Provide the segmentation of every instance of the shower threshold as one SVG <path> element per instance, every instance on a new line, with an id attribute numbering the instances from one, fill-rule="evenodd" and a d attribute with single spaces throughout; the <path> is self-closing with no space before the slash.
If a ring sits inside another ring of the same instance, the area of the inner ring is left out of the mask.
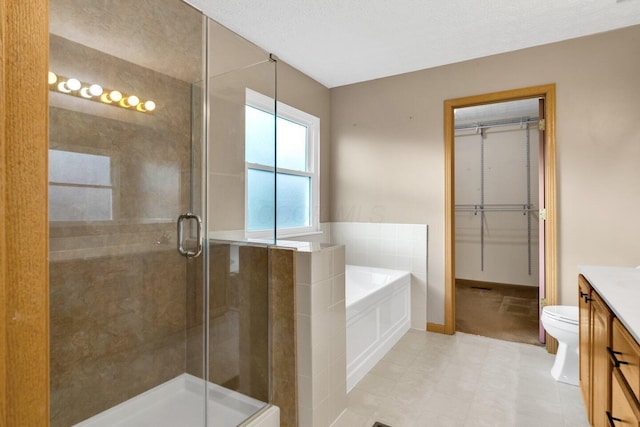
<path id="1" fill-rule="evenodd" d="M 189 374 L 184 373 L 173 379 L 166 382 L 75 425 L 77 427 L 204 427 L 204 389 L 205 381 Z M 211 383 L 207 383 L 208 389 L 208 427 L 222 427 L 237 426 L 264 407 L 266 403 Z"/>

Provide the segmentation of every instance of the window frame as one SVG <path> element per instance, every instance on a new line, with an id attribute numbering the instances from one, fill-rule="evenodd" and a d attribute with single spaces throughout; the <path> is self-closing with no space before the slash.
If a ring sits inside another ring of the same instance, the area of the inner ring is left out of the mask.
<path id="1" fill-rule="evenodd" d="M 120 214 L 119 165 L 120 160 L 119 154 L 111 150 L 58 143 L 54 141 L 50 141 L 48 150 L 52 150 L 91 155 L 108 157 L 110 160 L 110 185 L 74 184 L 53 181 L 49 181 L 49 176 L 47 176 L 48 188 L 51 186 L 66 187 L 107 189 L 111 189 L 111 219 L 89 220 L 72 220 L 68 219 L 64 220 L 51 220 L 49 225 L 53 227 L 62 226 L 66 227 L 87 224 L 111 224 L 116 223 L 119 219 Z"/>
<path id="2" fill-rule="evenodd" d="M 315 234 L 320 232 L 319 221 L 320 201 L 320 119 L 317 117 L 281 102 L 246 87 L 245 106 L 253 107 L 286 120 L 305 126 L 307 130 L 307 146 L 306 171 L 295 170 L 265 165 L 258 163 L 251 163 L 246 161 L 246 150 L 244 155 L 245 171 L 245 238 L 269 238 L 273 236 L 273 229 L 249 231 L 248 226 L 248 206 L 249 202 L 248 179 L 249 169 L 299 176 L 307 177 L 311 179 L 310 198 L 309 202 L 310 225 L 306 227 L 278 228 L 276 211 L 276 234 L 277 238 Z M 246 136 L 245 138 L 245 151 L 246 149 Z"/>

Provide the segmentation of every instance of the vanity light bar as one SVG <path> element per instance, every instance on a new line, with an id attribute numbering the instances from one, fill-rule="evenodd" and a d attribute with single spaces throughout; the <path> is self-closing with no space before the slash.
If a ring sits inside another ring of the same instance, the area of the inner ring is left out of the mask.
<path id="1" fill-rule="evenodd" d="M 155 102 L 151 100 L 143 101 L 136 95 L 127 95 L 117 90 L 113 90 L 104 88 L 97 84 L 93 84 L 82 82 L 75 78 L 70 78 L 58 75 L 50 71 L 48 73 L 48 82 L 50 90 L 110 105 L 145 113 L 150 113 L 154 111 L 156 107 Z"/>

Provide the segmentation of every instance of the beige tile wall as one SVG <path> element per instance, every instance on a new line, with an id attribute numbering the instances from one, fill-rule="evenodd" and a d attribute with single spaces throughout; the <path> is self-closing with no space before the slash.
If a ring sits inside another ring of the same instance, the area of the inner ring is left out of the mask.
<path id="1" fill-rule="evenodd" d="M 270 319 L 271 333 L 271 387 L 272 391 L 271 403 L 280 407 L 280 427 L 298 427 L 298 421 L 297 363 L 296 340 L 296 311 L 295 307 L 296 297 L 296 253 L 293 249 L 269 248 L 269 254 L 270 279 L 269 290 Z"/>
<path id="2" fill-rule="evenodd" d="M 57 93 L 50 92 L 50 147 L 60 150 L 110 156 L 113 193 L 113 220 L 98 222 L 51 222 L 50 230 L 51 426 L 69 426 L 185 372 L 186 290 L 186 260 L 175 252 L 175 217 L 188 206 L 189 186 L 191 84 L 58 36 L 50 35 L 50 68 L 58 73 L 152 99 L 159 105 L 154 114 L 143 114 Z"/>
<path id="3" fill-rule="evenodd" d="M 51 425 L 65 427 L 83 420 L 185 372 L 185 279 L 186 271 L 184 259 L 172 250 L 71 260 L 50 263 L 51 405 Z"/>

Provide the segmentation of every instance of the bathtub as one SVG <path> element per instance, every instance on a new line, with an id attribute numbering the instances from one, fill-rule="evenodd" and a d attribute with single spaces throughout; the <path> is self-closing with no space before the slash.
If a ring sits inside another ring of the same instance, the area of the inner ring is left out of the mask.
<path id="1" fill-rule="evenodd" d="M 351 390 L 366 374 L 397 342 L 410 329 L 410 273 L 406 271 L 349 265 L 345 269 L 345 285 L 347 360 L 347 391 Z"/>

